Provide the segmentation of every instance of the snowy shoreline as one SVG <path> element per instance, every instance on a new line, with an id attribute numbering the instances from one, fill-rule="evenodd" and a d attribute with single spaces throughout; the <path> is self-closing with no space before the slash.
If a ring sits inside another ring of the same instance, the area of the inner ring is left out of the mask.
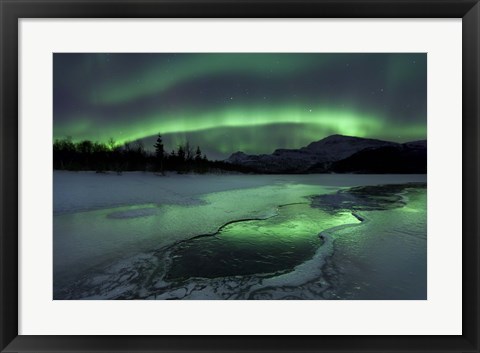
<path id="1" fill-rule="evenodd" d="M 383 183 L 399 184 L 409 182 L 427 182 L 427 175 L 423 174 L 326 174 L 271 174 L 267 175 L 249 174 L 182 174 L 168 173 L 165 177 L 149 172 L 124 172 L 121 176 L 114 173 L 99 173 L 84 171 L 75 172 L 67 171 L 53 171 L 53 215 L 129 205 L 157 204 L 193 205 L 200 202 L 201 195 L 218 192 L 284 184 L 320 185 L 333 188 L 385 184 Z"/>

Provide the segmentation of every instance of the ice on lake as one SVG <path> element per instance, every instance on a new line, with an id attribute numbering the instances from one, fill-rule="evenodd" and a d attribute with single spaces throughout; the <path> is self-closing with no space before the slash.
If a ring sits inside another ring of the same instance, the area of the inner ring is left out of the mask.
<path id="1" fill-rule="evenodd" d="M 426 299 L 426 175 L 176 175 L 158 176 L 150 173 L 98 174 L 86 172 L 54 172 L 53 254 L 54 299 Z"/>

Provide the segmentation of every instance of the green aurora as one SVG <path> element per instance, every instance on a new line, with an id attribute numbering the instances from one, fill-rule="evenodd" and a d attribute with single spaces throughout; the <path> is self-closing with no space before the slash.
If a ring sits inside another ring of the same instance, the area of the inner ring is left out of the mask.
<path id="1" fill-rule="evenodd" d="M 212 158 L 224 158 L 239 150 L 249 153 L 269 153 L 278 148 L 299 148 L 332 134 L 339 134 L 404 142 L 426 138 L 426 54 L 54 54 L 54 139 L 70 136 L 75 142 L 86 139 L 103 142 L 113 137 L 119 144 L 139 139 L 144 140 L 147 149 L 151 149 L 154 136 L 159 133 L 163 134 L 167 149 L 172 149 L 187 139 L 194 145 L 199 145 Z"/>

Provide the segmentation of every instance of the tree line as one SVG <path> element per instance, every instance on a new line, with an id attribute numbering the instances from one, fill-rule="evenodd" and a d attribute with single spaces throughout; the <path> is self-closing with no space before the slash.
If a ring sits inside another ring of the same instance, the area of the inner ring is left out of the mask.
<path id="1" fill-rule="evenodd" d="M 146 151 L 143 141 L 139 140 L 117 144 L 112 137 L 105 143 L 86 140 L 75 142 L 70 138 L 56 139 L 53 144 L 53 168 L 57 170 L 86 171 L 95 171 L 99 173 L 110 171 L 120 173 L 124 171 L 149 171 L 158 172 L 163 174 L 168 171 L 173 171 L 179 173 L 187 173 L 191 172 L 200 173 L 228 171 L 251 172 L 246 168 L 221 161 L 211 161 L 202 152 L 200 146 L 192 147 L 188 141 L 169 151 L 165 149 L 160 133 L 154 145 L 154 152 Z"/>

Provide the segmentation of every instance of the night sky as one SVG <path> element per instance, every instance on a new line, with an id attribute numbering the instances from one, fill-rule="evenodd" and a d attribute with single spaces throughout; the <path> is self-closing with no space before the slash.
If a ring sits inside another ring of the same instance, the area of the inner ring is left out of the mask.
<path id="1" fill-rule="evenodd" d="M 427 54 L 212 54 L 88 54 L 55 53 L 53 57 L 53 126 L 54 138 L 70 137 L 75 141 L 88 140 L 106 142 L 111 136 L 119 143 L 143 138 L 146 149 L 153 149 L 154 134 L 163 134 L 166 151 L 170 151 L 188 139 L 193 146 L 200 146 L 210 159 L 222 159 L 239 150 L 248 153 L 270 153 L 277 148 L 298 148 L 333 134 L 340 134 L 402 142 L 427 138 Z"/>

